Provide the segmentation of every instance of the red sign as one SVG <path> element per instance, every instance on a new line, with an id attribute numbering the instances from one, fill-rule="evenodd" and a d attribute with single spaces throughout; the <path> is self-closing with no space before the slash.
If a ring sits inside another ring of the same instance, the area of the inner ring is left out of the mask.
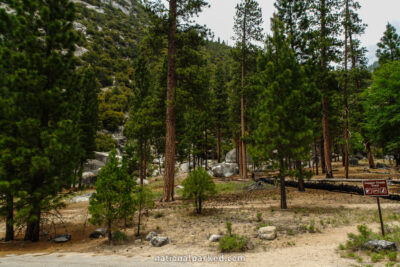
<path id="1" fill-rule="evenodd" d="M 388 196 L 389 194 L 386 180 L 364 180 L 363 183 L 364 195 L 369 196 Z"/>

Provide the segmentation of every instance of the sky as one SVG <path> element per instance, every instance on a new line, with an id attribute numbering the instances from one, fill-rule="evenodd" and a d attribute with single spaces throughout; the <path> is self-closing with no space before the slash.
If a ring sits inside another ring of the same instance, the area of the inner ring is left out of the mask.
<path id="1" fill-rule="evenodd" d="M 388 22 L 395 26 L 400 35 L 400 0 L 359 0 L 361 7 L 359 14 L 364 23 L 369 24 L 364 35 L 360 36 L 362 43 L 368 50 L 367 56 L 370 65 L 376 60 L 375 54 L 376 46 L 382 36 Z M 203 11 L 196 20 L 200 25 L 205 25 L 212 30 L 215 35 L 215 40 L 219 37 L 226 42 L 232 45 L 233 27 L 233 18 L 235 14 L 235 7 L 241 0 L 208 0 L 208 3 L 212 6 Z M 264 33 L 270 33 L 270 19 L 275 9 L 273 5 L 275 1 L 273 0 L 258 0 L 259 4 L 262 8 L 264 24 Z"/>

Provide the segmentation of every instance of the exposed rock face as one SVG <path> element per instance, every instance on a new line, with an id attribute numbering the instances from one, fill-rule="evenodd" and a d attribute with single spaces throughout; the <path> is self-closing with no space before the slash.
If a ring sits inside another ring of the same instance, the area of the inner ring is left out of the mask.
<path id="1" fill-rule="evenodd" d="M 212 171 L 213 176 L 218 177 L 229 177 L 239 173 L 239 169 L 237 164 L 235 163 L 229 163 L 223 162 L 225 163 L 221 163 L 217 164 L 211 168 L 211 173 Z"/>
<path id="2" fill-rule="evenodd" d="M 364 246 L 365 248 L 370 249 L 376 251 L 388 250 L 392 250 L 394 251 L 396 250 L 396 246 L 394 242 L 392 242 L 384 240 L 371 240 L 364 244 Z"/>
<path id="3" fill-rule="evenodd" d="M 179 167 L 179 172 L 184 173 L 188 173 L 189 171 L 189 163 L 182 163 Z"/>
<path id="4" fill-rule="evenodd" d="M 150 245 L 156 247 L 160 247 L 169 243 L 169 239 L 168 237 L 157 236 L 153 237 L 150 241 Z"/>
<path id="5" fill-rule="evenodd" d="M 273 240 L 277 237 L 277 233 L 276 228 L 275 226 L 266 226 L 268 227 L 263 227 L 258 230 L 258 235 L 260 239 L 267 240 Z"/>

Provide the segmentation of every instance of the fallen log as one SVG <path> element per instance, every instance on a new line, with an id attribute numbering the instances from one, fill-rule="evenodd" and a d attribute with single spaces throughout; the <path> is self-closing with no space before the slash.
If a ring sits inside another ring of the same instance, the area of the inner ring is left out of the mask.
<path id="1" fill-rule="evenodd" d="M 351 193 L 360 195 L 364 195 L 363 187 L 341 183 L 342 184 L 332 184 L 331 180 L 315 180 L 313 181 L 308 181 L 304 183 L 305 188 L 314 189 L 324 190 L 334 192 Z M 261 181 L 268 184 L 278 184 L 280 179 L 272 178 L 259 178 L 255 181 Z M 298 182 L 293 180 L 285 180 L 285 186 L 298 188 Z M 400 201 L 400 195 L 396 195 L 390 194 L 392 195 L 381 197 L 387 199 Z"/>

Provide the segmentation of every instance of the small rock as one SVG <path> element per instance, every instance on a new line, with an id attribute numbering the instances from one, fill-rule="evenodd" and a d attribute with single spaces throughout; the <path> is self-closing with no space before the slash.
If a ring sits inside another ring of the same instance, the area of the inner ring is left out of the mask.
<path id="1" fill-rule="evenodd" d="M 145 239 L 148 241 L 150 241 L 152 238 L 157 236 L 157 233 L 152 231 L 150 232 L 149 232 Z"/>
<path id="2" fill-rule="evenodd" d="M 55 243 L 63 243 L 67 242 L 71 240 L 71 234 L 67 233 L 68 234 L 60 235 L 56 237 L 52 240 Z"/>
<path id="3" fill-rule="evenodd" d="M 214 242 L 218 242 L 222 237 L 221 235 L 213 234 L 209 237 L 209 241 Z"/>
<path id="4" fill-rule="evenodd" d="M 277 231 L 275 226 L 266 226 L 268 227 L 264 227 L 260 228 L 258 232 L 258 236 L 263 240 L 274 240 L 277 236 Z"/>
<path id="5" fill-rule="evenodd" d="M 168 243 L 169 242 L 169 238 L 168 237 L 156 236 L 154 237 L 150 240 L 150 245 L 156 247 L 160 247 Z"/>
<path id="6" fill-rule="evenodd" d="M 136 239 L 134 242 L 135 244 L 140 245 L 142 241 L 141 239 Z"/>
<path id="7" fill-rule="evenodd" d="M 101 237 L 105 237 L 107 232 L 107 229 L 103 228 L 98 228 L 89 235 L 90 238 L 96 238 L 96 239 Z"/>
<path id="8" fill-rule="evenodd" d="M 180 185 L 176 186 L 177 189 L 184 189 L 184 186 Z"/>
<path id="9" fill-rule="evenodd" d="M 388 250 L 396 250 L 396 246 L 394 242 L 392 242 L 384 240 L 371 240 L 364 244 L 364 246 L 365 248 L 370 249 L 375 251 Z"/>

